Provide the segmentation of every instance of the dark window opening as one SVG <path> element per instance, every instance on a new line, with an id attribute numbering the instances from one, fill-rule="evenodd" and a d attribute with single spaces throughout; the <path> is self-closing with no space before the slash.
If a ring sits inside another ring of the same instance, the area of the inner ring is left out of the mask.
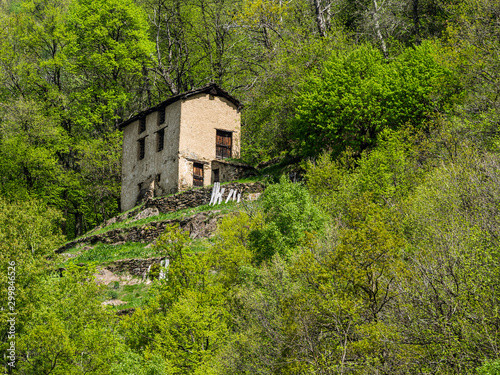
<path id="1" fill-rule="evenodd" d="M 217 130 L 216 135 L 216 158 L 218 159 L 231 158 L 232 138 L 232 132 Z"/>
<path id="2" fill-rule="evenodd" d="M 216 182 L 220 182 L 219 179 L 219 169 L 214 169 L 213 172 L 213 180 L 214 184 Z"/>
<path id="3" fill-rule="evenodd" d="M 159 109 L 158 120 L 158 124 L 160 125 L 165 123 L 165 107 L 163 107 Z"/>
<path id="4" fill-rule="evenodd" d="M 139 123 L 139 134 L 145 131 L 146 129 L 146 119 L 147 118 L 144 117 L 140 118 Z"/>
<path id="5" fill-rule="evenodd" d="M 140 160 L 144 159 L 145 155 L 145 138 L 143 138 L 138 140 L 138 160 Z"/>
<path id="6" fill-rule="evenodd" d="M 161 180 L 161 174 L 157 174 L 156 177 L 156 182 L 160 182 Z"/>
<path id="7" fill-rule="evenodd" d="M 164 139 L 165 129 L 162 129 L 157 132 L 157 151 L 159 152 L 163 150 L 164 148 Z"/>
<path id="8" fill-rule="evenodd" d="M 204 174 L 203 168 L 203 164 L 197 163 L 193 163 L 193 186 L 203 186 L 203 172 Z"/>

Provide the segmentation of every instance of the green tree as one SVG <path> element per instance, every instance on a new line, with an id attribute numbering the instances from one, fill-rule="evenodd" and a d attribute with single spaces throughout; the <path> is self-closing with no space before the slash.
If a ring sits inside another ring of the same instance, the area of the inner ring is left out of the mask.
<path id="1" fill-rule="evenodd" d="M 61 190 L 60 186 L 63 182 L 64 171 L 59 162 L 58 154 L 68 147 L 69 140 L 64 131 L 54 118 L 43 114 L 39 104 L 29 99 L 18 99 L 5 102 L 5 106 L 0 109 L 2 118 L 0 132 L 0 149 L 2 154 L 0 190 L 3 196 L 9 196 L 15 199 L 23 199 L 30 196 L 42 199 L 56 205 L 58 201 Z"/>
<path id="2" fill-rule="evenodd" d="M 156 242 L 156 249 L 168 256 L 169 262 L 165 279 L 157 281 L 149 304 L 123 323 L 124 332 L 131 349 L 144 351 L 145 359 L 160 356 L 165 362 L 165 370 L 181 374 L 206 373 L 208 364 L 226 340 L 229 333 L 229 315 L 225 305 L 227 291 L 218 281 L 212 270 L 212 263 L 206 253 L 192 254 L 188 252 L 189 235 L 175 226 L 169 226 Z"/>
<path id="3" fill-rule="evenodd" d="M 492 118 L 485 120 L 488 131 L 496 131 L 496 118 L 498 118 L 499 98 L 498 91 L 500 76 L 500 68 L 497 56 L 500 49 L 500 45 L 498 37 L 500 32 L 497 21 L 500 16 L 500 10 L 497 3 L 485 0 L 477 1 L 463 1 L 448 7 L 454 22 L 450 22 L 446 31 L 448 52 L 444 56 L 443 60 L 448 62 L 452 67 L 460 72 L 460 77 L 467 91 L 466 110 L 469 116 L 478 120 L 477 115 L 483 116 L 489 114 Z"/>
<path id="4" fill-rule="evenodd" d="M 477 369 L 478 374 L 481 375 L 496 375 L 500 374 L 500 364 L 498 360 L 495 360 L 491 361 L 486 361 L 481 367 Z"/>
<path id="5" fill-rule="evenodd" d="M 68 92 L 72 119 L 75 124 L 91 136 L 96 136 L 115 129 L 120 117 L 126 115 L 125 109 L 132 98 L 138 101 L 139 109 L 141 101 L 141 84 L 143 69 L 149 65 L 154 45 L 148 40 L 146 16 L 141 8 L 131 1 L 115 0 L 91 1 L 81 0 L 73 3 L 69 10 L 68 29 L 70 42 L 65 46 L 64 52 L 68 60 L 67 70 L 78 78 L 69 82 Z"/>
<path id="6" fill-rule="evenodd" d="M 397 343 L 401 336 L 397 329 L 392 316 L 399 292 L 399 281 L 406 278 L 408 273 L 404 259 L 404 250 L 405 242 L 394 213 L 371 202 L 369 196 L 366 195 L 351 201 L 339 227 L 331 229 L 330 234 L 299 255 L 292 266 L 292 277 L 297 278 L 303 286 L 296 295 L 291 308 L 303 315 L 297 322 L 297 332 L 305 336 L 302 340 L 315 344 L 306 354 L 310 366 L 310 371 L 329 371 L 340 372 L 348 371 L 373 372 L 377 369 L 391 372 L 391 366 L 398 366 L 398 356 L 400 352 Z"/>
<path id="7" fill-rule="evenodd" d="M 36 311 L 37 301 L 40 297 L 40 291 L 37 286 L 41 281 L 51 264 L 47 257 L 54 256 L 53 251 L 63 240 L 59 230 L 61 214 L 40 201 L 25 197 L 22 202 L 10 201 L 0 196 L 0 285 L 0 298 L 2 302 L 0 313 L 1 340 L 0 349 L 4 354 L 11 341 L 7 334 L 7 320 L 11 317 L 6 313 L 11 312 L 10 307 L 14 308 L 16 334 L 20 335 L 26 331 L 32 315 Z M 6 368 L 7 359 L 2 355 L 2 366 Z M 9 297 L 9 285 L 11 293 Z M 17 335 L 16 340 L 20 339 Z"/>
<path id="8" fill-rule="evenodd" d="M 39 291 L 40 295 L 35 310 L 26 324 L 24 332 L 20 334 L 17 343 L 19 352 L 18 372 L 24 374 L 76 374 L 80 373 L 101 374 L 110 374 L 110 364 L 122 350 L 120 340 L 115 329 L 116 324 L 114 314 L 107 310 L 101 305 L 102 297 L 102 288 L 94 281 L 95 266 L 84 269 L 69 264 L 61 277 L 57 276 L 49 276 L 40 280 Z"/>
<path id="9" fill-rule="evenodd" d="M 404 224 L 408 245 L 407 259 L 410 276 L 401 283 L 401 297 L 397 314 L 401 332 L 417 356 L 409 365 L 409 372 L 432 371 L 451 373 L 470 373 L 486 359 L 496 359 L 497 331 L 497 302 L 498 258 L 496 250 L 498 241 L 496 225 L 499 194 L 496 181 L 497 177 L 498 155 L 479 152 L 469 145 L 460 149 L 458 159 L 436 168 L 414 192 L 403 209 L 406 217 Z"/>
<path id="10" fill-rule="evenodd" d="M 300 314 L 298 310 L 299 306 L 293 304 L 293 294 L 296 290 L 294 281 L 290 274 L 285 260 L 275 257 L 254 270 L 251 276 L 247 275 L 241 284 L 232 290 L 232 303 L 234 307 L 232 311 L 233 328 L 225 346 L 220 350 L 216 358 L 214 366 L 218 373 L 262 374 L 287 373 L 287 369 L 293 368 L 298 362 L 294 357 L 293 349 L 300 345 L 301 337 L 289 328 L 294 326 L 293 318 Z M 294 306 L 294 314 L 287 308 Z"/>
<path id="11" fill-rule="evenodd" d="M 423 127 L 428 120 L 437 113 L 448 110 L 455 93 L 455 86 L 451 72 L 437 62 L 434 56 L 438 46 L 426 43 L 414 49 L 407 50 L 392 62 L 386 62 L 380 52 L 368 45 L 357 47 L 346 53 L 338 53 L 325 64 L 323 69 L 313 74 L 297 94 L 295 102 L 297 106 L 295 116 L 290 125 L 296 152 L 305 156 L 315 156 L 322 150 L 331 150 L 336 156 L 348 147 L 357 152 L 373 147 L 380 132 L 386 128 L 395 129 L 411 124 L 418 128 Z"/>
<path id="12" fill-rule="evenodd" d="M 282 177 L 279 183 L 267 188 L 261 200 L 265 225 L 261 228 L 254 230 L 250 236 L 255 254 L 254 258 L 257 263 L 271 259 L 276 253 L 285 258 L 289 257 L 294 249 L 307 242 L 307 233 L 316 234 L 321 232 L 325 223 L 325 218 L 314 204 L 307 190 L 303 185 L 290 182 L 286 177 Z"/>
<path id="13" fill-rule="evenodd" d="M 257 67 L 251 67 L 258 79 L 250 90 L 241 93 L 246 108 L 242 113 L 242 158 L 250 163 L 255 164 L 281 155 L 282 152 L 289 152 L 292 148 L 291 142 L 292 136 L 288 123 L 294 118 L 296 105 L 294 98 L 296 94 L 313 71 L 322 69 L 323 63 L 339 50 L 345 49 L 349 42 L 346 36 L 338 30 L 327 37 L 318 40 L 314 39 L 310 40 L 304 37 L 302 32 L 297 31 L 278 48 L 266 61 L 258 62 L 265 67 L 263 72 L 259 71 Z M 258 49 L 257 56 L 247 58 L 251 61 L 259 61 L 264 53 Z"/>
<path id="14" fill-rule="evenodd" d="M 86 141 L 79 144 L 75 148 L 79 157 L 78 165 L 80 172 L 78 177 L 82 184 L 82 187 L 86 193 L 87 217 L 90 226 L 99 224 L 101 220 L 106 220 L 113 216 L 117 211 L 120 199 L 121 176 L 122 134 L 118 131 L 114 131 L 106 134 L 101 138 Z M 90 212 L 94 212 L 95 218 L 92 220 L 90 216 Z"/>
<path id="15" fill-rule="evenodd" d="M 0 44 L 1 96 L 3 104 L 0 110 L 0 145 L 5 160 L 2 164 L 5 177 L 1 182 L 3 194 L 25 194 L 43 199 L 62 210 L 65 217 L 64 232 L 70 236 L 78 236 L 86 229 L 111 216 L 118 211 L 117 196 L 120 178 L 119 159 L 118 146 L 116 128 L 118 121 L 141 106 L 144 98 L 142 86 L 144 72 L 152 61 L 153 44 L 149 40 L 146 14 L 133 2 L 114 1 L 91 2 L 48 0 L 32 0 L 20 4 L 14 9 L 2 9 L 2 38 Z M 105 174 L 95 172 L 103 169 L 103 163 L 109 165 Z"/>
<path id="16" fill-rule="evenodd" d="M 151 24 L 151 39 L 156 41 L 155 64 L 151 68 L 150 85 L 156 101 L 163 100 L 168 96 L 203 86 L 211 82 L 215 82 L 230 91 L 241 85 L 241 80 L 245 73 L 237 67 L 239 59 L 238 52 L 243 40 L 237 34 L 238 25 L 235 21 L 234 16 L 239 3 L 231 2 L 224 0 L 191 0 L 187 1 L 169 0 L 167 1 L 144 1 L 144 6 L 150 16 Z"/>
<path id="17" fill-rule="evenodd" d="M 354 158 L 349 149 L 338 158 L 332 160 L 332 155 L 326 152 L 315 160 L 306 162 L 306 179 L 308 188 L 312 197 L 319 207 L 335 217 L 344 215 L 351 201 L 359 198 L 364 194 L 369 194 L 374 202 L 390 206 L 401 203 L 415 188 L 425 174 L 426 170 L 421 164 L 422 156 L 429 153 L 429 147 L 421 138 L 418 131 L 415 135 L 411 128 L 394 131 L 386 129 L 379 135 L 378 144 L 375 148 L 363 152 L 359 158 Z"/>
<path id="18" fill-rule="evenodd" d="M 219 279 L 227 288 L 242 283 L 253 269 L 252 264 L 253 264 L 255 255 L 251 248 L 252 242 L 252 232 L 263 228 L 264 224 L 263 214 L 258 210 L 247 212 L 238 212 L 233 215 L 229 215 L 224 217 L 219 224 L 215 233 L 213 246 L 210 249 L 210 257 L 214 264 L 214 269 L 217 271 Z"/>

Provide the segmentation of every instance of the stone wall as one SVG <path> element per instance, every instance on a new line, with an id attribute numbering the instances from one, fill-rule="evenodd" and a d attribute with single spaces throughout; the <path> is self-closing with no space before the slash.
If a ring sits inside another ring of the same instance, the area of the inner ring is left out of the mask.
<path id="1" fill-rule="evenodd" d="M 144 206 L 122 214 L 109 220 L 104 224 L 89 232 L 87 236 L 71 241 L 56 250 L 56 253 L 62 253 L 80 244 L 93 244 L 99 242 L 110 244 L 123 241 L 128 242 L 139 242 L 148 243 L 154 241 L 163 231 L 167 225 L 177 223 L 184 229 L 189 231 L 191 239 L 209 237 L 216 228 L 218 221 L 222 215 L 216 210 L 197 214 L 188 218 L 153 222 L 137 227 L 114 229 L 101 234 L 90 234 L 107 226 L 133 218 L 138 221 L 145 212 L 150 213 L 146 217 L 161 213 L 173 212 L 187 208 L 193 208 L 209 203 L 212 192 L 212 187 L 204 187 L 190 190 L 174 195 L 155 199 L 149 199 Z M 231 183 L 220 186 L 225 189 L 223 196 L 224 200 L 232 189 L 237 189 L 242 195 L 242 200 L 256 200 L 266 187 L 260 182 L 252 183 Z"/>
<path id="2" fill-rule="evenodd" d="M 164 257 L 154 257 L 156 258 L 136 259 L 130 259 L 118 260 L 106 265 L 106 269 L 114 273 L 128 272 L 130 274 L 134 276 L 145 277 L 148 269 L 154 262 L 160 264 Z"/>
<path id="3" fill-rule="evenodd" d="M 218 182 L 223 182 L 234 181 L 245 177 L 251 174 L 255 174 L 255 168 L 245 164 L 225 160 L 220 159 L 212 161 L 212 172 L 211 183 Z M 215 181 L 215 176 L 214 174 L 216 170 L 218 171 L 219 181 Z"/>
<path id="4" fill-rule="evenodd" d="M 114 229 L 104 233 L 80 238 L 68 243 L 56 250 L 56 253 L 61 253 L 82 243 L 89 244 L 94 244 L 99 242 L 107 244 L 111 244 L 119 242 L 132 242 L 151 243 L 160 235 L 161 235 L 167 226 L 173 224 L 178 224 L 184 230 L 189 231 L 190 235 L 192 239 L 209 237 L 215 230 L 218 222 L 222 216 L 219 211 L 212 211 L 210 212 L 199 213 L 187 218 L 153 222 L 148 223 L 144 225 L 135 227 Z"/>
<path id="5" fill-rule="evenodd" d="M 174 212 L 186 208 L 193 208 L 202 205 L 209 204 L 212 192 L 212 187 L 206 187 L 185 191 L 179 194 L 151 200 L 148 201 L 145 206 L 147 208 L 154 207 L 158 209 L 160 213 Z M 231 183 L 220 186 L 225 189 L 223 199 L 227 197 L 231 189 L 237 189 L 239 193 L 242 193 L 242 200 L 247 200 L 255 196 L 255 193 L 260 193 L 264 191 L 264 185 L 260 182 L 253 183 Z"/>
<path id="6" fill-rule="evenodd" d="M 122 186 L 121 191 L 121 208 L 123 212 L 133 208 L 141 194 L 144 195 L 152 181 L 155 181 L 154 188 L 157 194 L 167 194 L 178 190 L 178 176 L 179 162 L 178 158 L 181 114 L 181 101 L 169 104 L 165 109 L 165 123 L 159 124 L 159 110 L 146 114 L 146 129 L 140 133 L 139 126 L 140 120 L 138 119 L 123 128 Z M 159 152 L 157 147 L 159 132 L 162 128 L 164 133 L 164 148 Z M 139 139 L 144 141 L 144 157 L 139 159 Z"/>

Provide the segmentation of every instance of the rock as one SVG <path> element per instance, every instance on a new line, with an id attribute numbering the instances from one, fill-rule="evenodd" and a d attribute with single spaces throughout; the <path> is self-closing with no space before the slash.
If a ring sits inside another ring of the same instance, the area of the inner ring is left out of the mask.
<path id="1" fill-rule="evenodd" d="M 262 193 L 250 193 L 249 195 L 248 193 L 248 198 L 246 198 L 250 201 L 253 201 L 258 199 Z"/>
<path id="2" fill-rule="evenodd" d="M 130 309 L 125 309 L 117 311 L 116 313 L 118 316 L 131 315 L 135 312 L 135 308 L 128 308 Z"/>
<path id="3" fill-rule="evenodd" d="M 117 218 L 115 217 L 112 218 L 106 221 L 105 226 L 109 226 L 117 222 Z"/>
<path id="4" fill-rule="evenodd" d="M 132 275 L 135 276 L 143 277 L 146 273 L 148 269 L 151 264 L 156 263 L 160 264 L 164 257 L 160 257 L 158 258 L 136 259 L 132 259 L 118 260 L 108 264 L 105 268 L 109 271 L 113 273 L 120 273 L 127 272 Z"/>
<path id="5" fill-rule="evenodd" d="M 123 241 L 119 241 L 114 243 L 113 242 L 112 246 L 116 246 L 125 244 L 127 242 Z"/>
<path id="6" fill-rule="evenodd" d="M 117 306 L 122 305 L 127 303 L 127 302 L 116 299 L 111 299 L 113 300 L 110 300 L 102 302 L 102 305 L 108 305 Z"/>
<path id="7" fill-rule="evenodd" d="M 116 222 L 122 222 L 128 219 L 129 217 L 129 213 L 126 213 L 122 214 L 116 217 Z"/>
<path id="8" fill-rule="evenodd" d="M 134 221 L 143 219 L 159 215 L 159 212 L 158 208 L 154 207 L 151 207 L 147 208 L 135 216 L 132 221 Z"/>

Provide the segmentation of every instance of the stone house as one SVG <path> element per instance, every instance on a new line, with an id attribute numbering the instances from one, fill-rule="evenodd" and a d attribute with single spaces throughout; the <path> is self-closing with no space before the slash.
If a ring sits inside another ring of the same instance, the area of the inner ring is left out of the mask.
<path id="1" fill-rule="evenodd" d="M 235 179 L 246 167 L 223 160 L 229 158 L 238 158 L 240 154 L 240 111 L 242 106 L 239 101 L 213 83 L 204 87 L 174 96 L 153 107 L 139 113 L 120 125 L 123 132 L 123 148 L 121 206 L 122 212 L 130 209 L 146 196 L 161 196 L 192 188 Z"/>

